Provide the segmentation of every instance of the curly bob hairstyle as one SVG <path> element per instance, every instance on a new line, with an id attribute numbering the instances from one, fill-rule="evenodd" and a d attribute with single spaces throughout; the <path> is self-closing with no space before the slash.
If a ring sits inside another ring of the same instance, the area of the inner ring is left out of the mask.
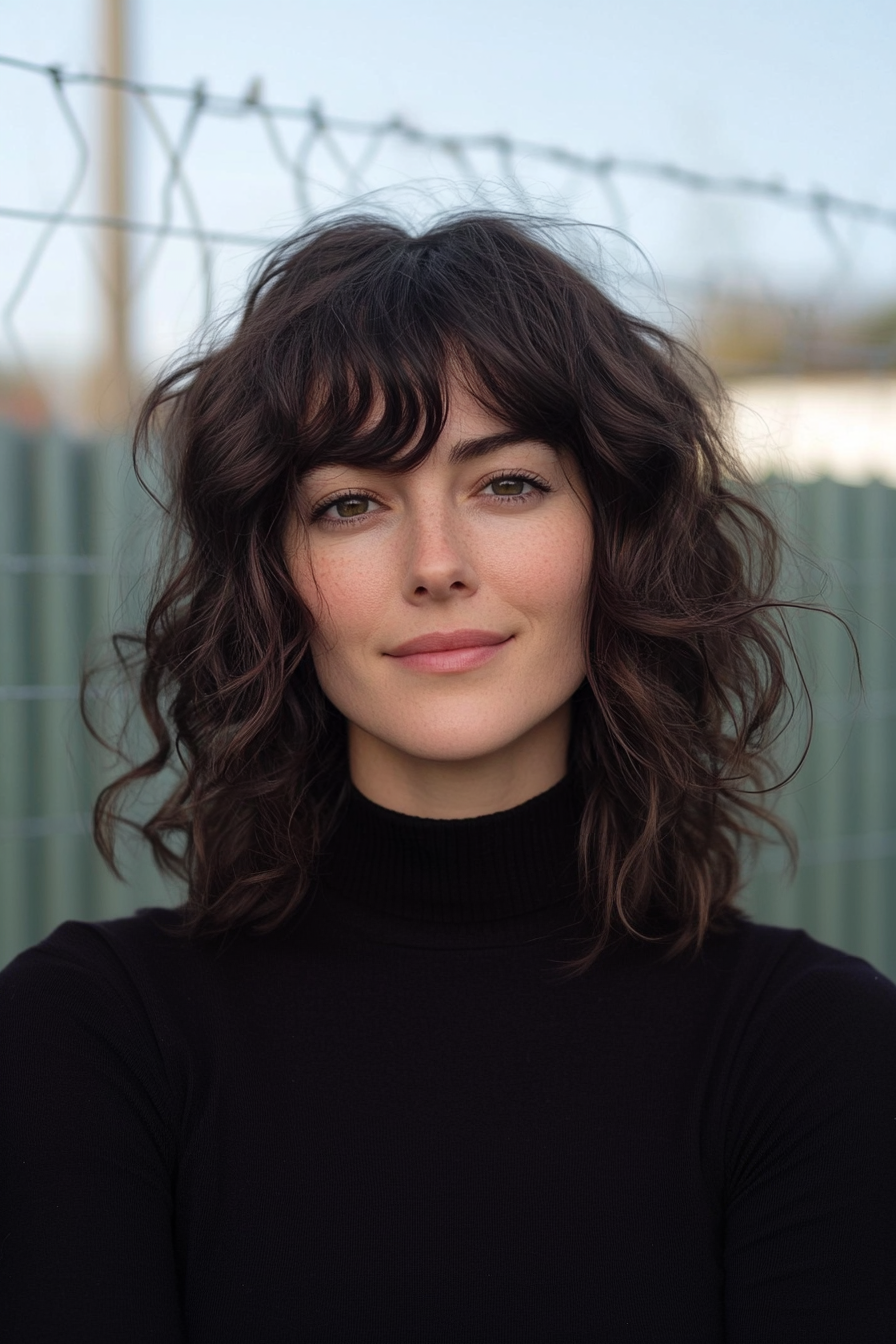
<path id="1" fill-rule="evenodd" d="M 742 882 L 743 853 L 773 830 L 792 846 L 788 830 L 762 802 L 771 782 L 778 710 L 789 701 L 787 634 L 776 593 L 783 540 L 726 440 L 726 402 L 719 382 L 701 359 L 669 334 L 625 311 L 557 244 L 546 221 L 466 211 L 415 234 L 390 218 L 358 213 L 314 224 L 272 250 L 259 266 L 236 327 L 163 374 L 143 405 L 134 441 L 135 460 L 159 450 L 167 483 L 167 538 L 144 632 L 116 637 L 118 660 L 139 682 L 140 704 L 155 744 L 143 760 L 123 757 L 123 772 L 98 796 L 94 838 L 113 869 L 116 825 L 138 828 L 160 867 L 186 881 L 181 932 L 193 936 L 236 928 L 268 935 L 294 916 L 314 884 L 316 865 L 349 791 L 345 720 L 320 690 L 309 648 L 313 624 L 290 575 L 283 544 L 304 472 L 334 462 L 408 472 L 431 451 L 445 422 L 450 375 L 460 372 L 469 391 L 512 430 L 574 454 L 590 493 L 594 531 L 593 567 L 582 639 L 587 673 L 574 698 L 568 765 L 585 797 L 578 846 L 581 899 L 595 936 L 576 973 L 591 964 L 613 935 L 646 937 L 657 920 L 675 935 L 668 956 L 700 947 L 707 930 L 728 928 Z M 173 784 L 147 821 L 128 820 L 120 808 L 123 793 L 174 768 Z"/>

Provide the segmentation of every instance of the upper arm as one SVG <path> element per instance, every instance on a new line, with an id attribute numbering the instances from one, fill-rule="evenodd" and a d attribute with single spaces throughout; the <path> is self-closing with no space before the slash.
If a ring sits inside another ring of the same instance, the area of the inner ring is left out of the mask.
<path id="1" fill-rule="evenodd" d="M 172 1235 L 173 1140 L 164 1073 L 148 1022 L 130 987 L 96 956 L 80 961 L 43 945 L 18 957 L 0 976 L 0 1336 L 10 1344 L 82 1339 L 97 1344 L 127 1339 L 130 1344 L 173 1344 L 182 1337 Z"/>
<path id="2" fill-rule="evenodd" d="M 731 1115 L 725 1243 L 726 1312 L 729 1344 L 825 1344 L 860 1338 L 864 1344 L 891 1344 L 896 1338 L 896 987 L 858 960 L 846 960 L 806 971 L 770 1003 L 747 1051 Z"/>

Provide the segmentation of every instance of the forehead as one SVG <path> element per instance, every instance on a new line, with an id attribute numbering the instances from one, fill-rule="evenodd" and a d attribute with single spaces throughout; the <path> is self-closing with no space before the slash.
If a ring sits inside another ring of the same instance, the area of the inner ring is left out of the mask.
<path id="1" fill-rule="evenodd" d="M 416 464 L 418 468 L 433 458 L 452 468 L 510 448 L 521 449 L 547 456 L 556 461 L 560 455 L 557 448 L 546 442 L 509 427 L 507 421 L 479 401 L 460 384 L 451 387 L 444 423 L 429 453 Z M 416 444 L 414 440 L 392 458 L 389 466 L 370 464 L 348 452 L 344 461 L 335 460 L 312 468 L 304 475 L 311 478 L 327 470 L 353 467 L 368 470 L 400 471 L 402 459 L 413 454 Z"/>
<path id="2" fill-rule="evenodd" d="M 306 464 L 298 468 L 297 485 L 316 487 L 319 482 L 342 484 L 346 474 L 411 475 L 430 462 L 430 469 L 451 469 L 511 451 L 517 463 L 528 458 L 531 469 L 546 471 L 571 454 L 561 442 L 553 443 L 515 414 L 512 407 L 495 404 L 476 380 L 452 368 L 434 400 L 423 394 L 405 407 L 381 385 L 369 385 L 361 418 L 351 416 L 351 405 L 334 396 L 320 399 L 316 431 L 317 441 Z M 499 465 L 510 469 L 512 462 L 508 458 Z M 340 413 L 347 404 L 348 419 Z"/>
<path id="3" fill-rule="evenodd" d="M 435 446 L 435 451 L 444 453 L 447 465 L 456 465 L 480 457 L 509 446 L 525 446 L 557 456 L 557 450 L 550 445 L 510 427 L 506 419 L 481 403 L 461 382 L 451 382 L 445 424 Z"/>

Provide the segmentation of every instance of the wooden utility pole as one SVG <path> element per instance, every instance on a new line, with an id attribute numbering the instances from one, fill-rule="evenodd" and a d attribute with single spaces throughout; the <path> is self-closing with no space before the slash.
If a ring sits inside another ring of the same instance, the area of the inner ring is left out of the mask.
<path id="1" fill-rule="evenodd" d="M 103 268 L 106 286 L 103 341 L 98 392 L 98 408 L 102 422 L 113 428 L 124 428 L 130 419 L 132 383 L 130 277 L 130 235 L 126 229 L 111 227 L 103 231 Z M 101 134 L 101 188 L 102 214 L 118 219 L 129 218 L 128 171 L 129 167 L 128 94 L 107 85 L 101 92 L 102 115 Z M 101 0 L 103 70 L 106 75 L 118 79 L 128 78 L 128 0 Z"/>

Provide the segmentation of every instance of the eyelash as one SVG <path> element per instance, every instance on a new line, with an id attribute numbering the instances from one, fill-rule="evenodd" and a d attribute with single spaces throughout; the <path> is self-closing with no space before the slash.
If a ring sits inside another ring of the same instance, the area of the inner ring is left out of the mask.
<path id="1" fill-rule="evenodd" d="M 377 503 L 376 497 L 364 491 L 353 490 L 342 493 L 321 503 L 312 513 L 312 522 L 321 521 L 327 526 L 340 527 L 346 525 L 350 526 L 363 521 L 370 517 L 370 513 L 361 514 L 353 518 L 324 518 L 326 511 L 343 500 L 352 500 L 369 499 Z M 553 488 L 540 478 L 525 471 L 511 472 L 498 472 L 483 482 L 481 490 L 498 481 L 512 481 L 523 480 L 532 485 L 538 493 L 545 495 L 552 492 Z M 509 496 L 494 496 L 488 497 L 507 503 L 515 503 L 520 500 L 528 498 L 530 491 L 524 494 Z"/>

